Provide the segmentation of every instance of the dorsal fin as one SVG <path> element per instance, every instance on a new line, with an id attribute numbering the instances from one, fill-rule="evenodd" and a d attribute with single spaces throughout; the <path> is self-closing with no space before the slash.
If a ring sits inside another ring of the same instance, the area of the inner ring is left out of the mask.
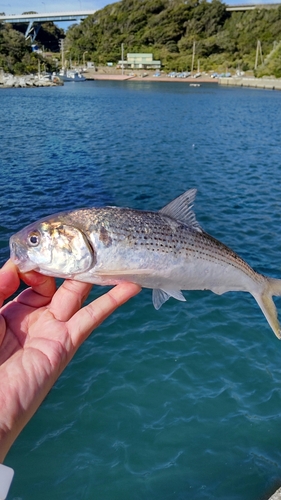
<path id="1" fill-rule="evenodd" d="M 196 219 L 196 217 L 192 209 L 193 203 L 195 199 L 197 191 L 196 189 L 190 189 L 184 193 L 162 208 L 159 212 L 163 214 L 168 215 L 173 218 L 181 222 L 190 226 L 200 232 L 202 231 Z"/>

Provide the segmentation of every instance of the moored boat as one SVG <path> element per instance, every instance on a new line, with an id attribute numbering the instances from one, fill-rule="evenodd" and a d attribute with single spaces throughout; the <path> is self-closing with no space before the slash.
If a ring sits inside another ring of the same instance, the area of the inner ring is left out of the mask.
<path id="1" fill-rule="evenodd" d="M 77 70 L 61 70 L 58 75 L 61 80 L 65 82 L 77 82 L 86 81 L 86 79 L 83 75 L 82 73 Z"/>

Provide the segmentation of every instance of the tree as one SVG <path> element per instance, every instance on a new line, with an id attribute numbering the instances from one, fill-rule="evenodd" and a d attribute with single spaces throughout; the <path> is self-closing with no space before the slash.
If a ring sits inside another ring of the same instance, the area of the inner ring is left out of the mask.
<path id="1" fill-rule="evenodd" d="M 200 66 L 205 69 L 214 69 L 219 65 L 246 68 L 254 69 L 257 39 L 261 41 L 264 57 L 271 52 L 274 42 L 279 42 L 281 35 L 281 8 L 261 8 L 243 12 L 227 12 L 225 4 L 219 0 L 122 0 L 107 6 L 88 17 L 79 24 L 71 26 L 66 32 L 65 47 L 72 59 L 82 59 L 84 51 L 96 63 L 103 64 L 109 60 L 116 63 L 120 58 L 120 49 L 122 42 L 126 52 L 151 52 L 156 59 L 160 59 L 165 69 L 184 70 L 191 62 L 193 44 L 196 40 L 196 56 L 200 58 Z M 0 58 L 11 71 L 16 63 L 18 68 L 23 61 L 29 67 L 28 57 L 24 59 L 24 54 L 30 54 L 30 43 L 25 42 L 22 37 L 14 34 L 11 25 L 0 25 Z M 48 50 L 59 51 L 58 40 L 64 37 L 64 32 L 51 23 L 44 23 L 37 37 L 38 44 Z M 273 57 L 265 70 L 279 75 L 280 57 Z M 25 33 L 26 26 L 22 24 L 21 31 Z"/>

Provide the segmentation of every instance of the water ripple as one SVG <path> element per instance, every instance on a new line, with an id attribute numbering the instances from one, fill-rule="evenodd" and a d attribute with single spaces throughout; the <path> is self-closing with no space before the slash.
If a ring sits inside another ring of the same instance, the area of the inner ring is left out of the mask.
<path id="1" fill-rule="evenodd" d="M 253 500 L 265 497 L 280 485 L 280 444 L 281 394 L 280 347 L 253 298 L 240 292 L 218 296 L 208 292 L 184 292 L 187 302 L 183 304 L 171 299 L 158 311 L 153 310 L 150 291 L 145 290 L 113 314 L 84 344 L 10 452 L 6 463 L 17 470 L 10 498 L 46 499 L 53 498 L 111 500 L 144 500 L 196 499 Z M 57 89 L 13 89 L 0 92 L 1 109 L 0 230 L 0 263 L 8 257 L 8 239 L 12 233 L 33 220 L 53 212 L 83 206 L 107 204 L 157 210 L 190 186 L 198 188 L 195 209 L 199 223 L 209 232 L 233 248 L 260 272 L 280 277 L 280 152 L 280 116 L 281 93 L 209 86 L 192 89 L 186 84 L 135 82 L 86 82 L 83 86 L 72 85 Z M 93 299 L 105 290 L 96 286 L 88 299 Z"/>

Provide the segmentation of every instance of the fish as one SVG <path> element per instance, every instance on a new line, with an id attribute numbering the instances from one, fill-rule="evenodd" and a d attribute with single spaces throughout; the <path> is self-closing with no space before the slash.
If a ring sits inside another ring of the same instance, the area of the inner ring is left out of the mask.
<path id="1" fill-rule="evenodd" d="M 281 332 L 276 309 L 272 296 L 281 296 L 281 280 L 265 276 L 256 272 L 234 251 L 204 231 L 199 224 L 193 210 L 193 206 L 197 190 L 189 189 L 158 211 L 149 211 L 109 206 L 75 209 L 48 216 L 25 227 L 10 238 L 10 251 L 11 259 L 22 273 L 34 270 L 45 275 L 101 285 L 114 285 L 124 282 L 134 282 L 142 287 L 152 289 L 152 302 L 157 311 L 171 296 L 180 301 L 186 301 L 181 290 L 209 290 L 219 295 L 231 291 L 249 292 L 256 300 L 277 338 L 281 339 Z"/>

